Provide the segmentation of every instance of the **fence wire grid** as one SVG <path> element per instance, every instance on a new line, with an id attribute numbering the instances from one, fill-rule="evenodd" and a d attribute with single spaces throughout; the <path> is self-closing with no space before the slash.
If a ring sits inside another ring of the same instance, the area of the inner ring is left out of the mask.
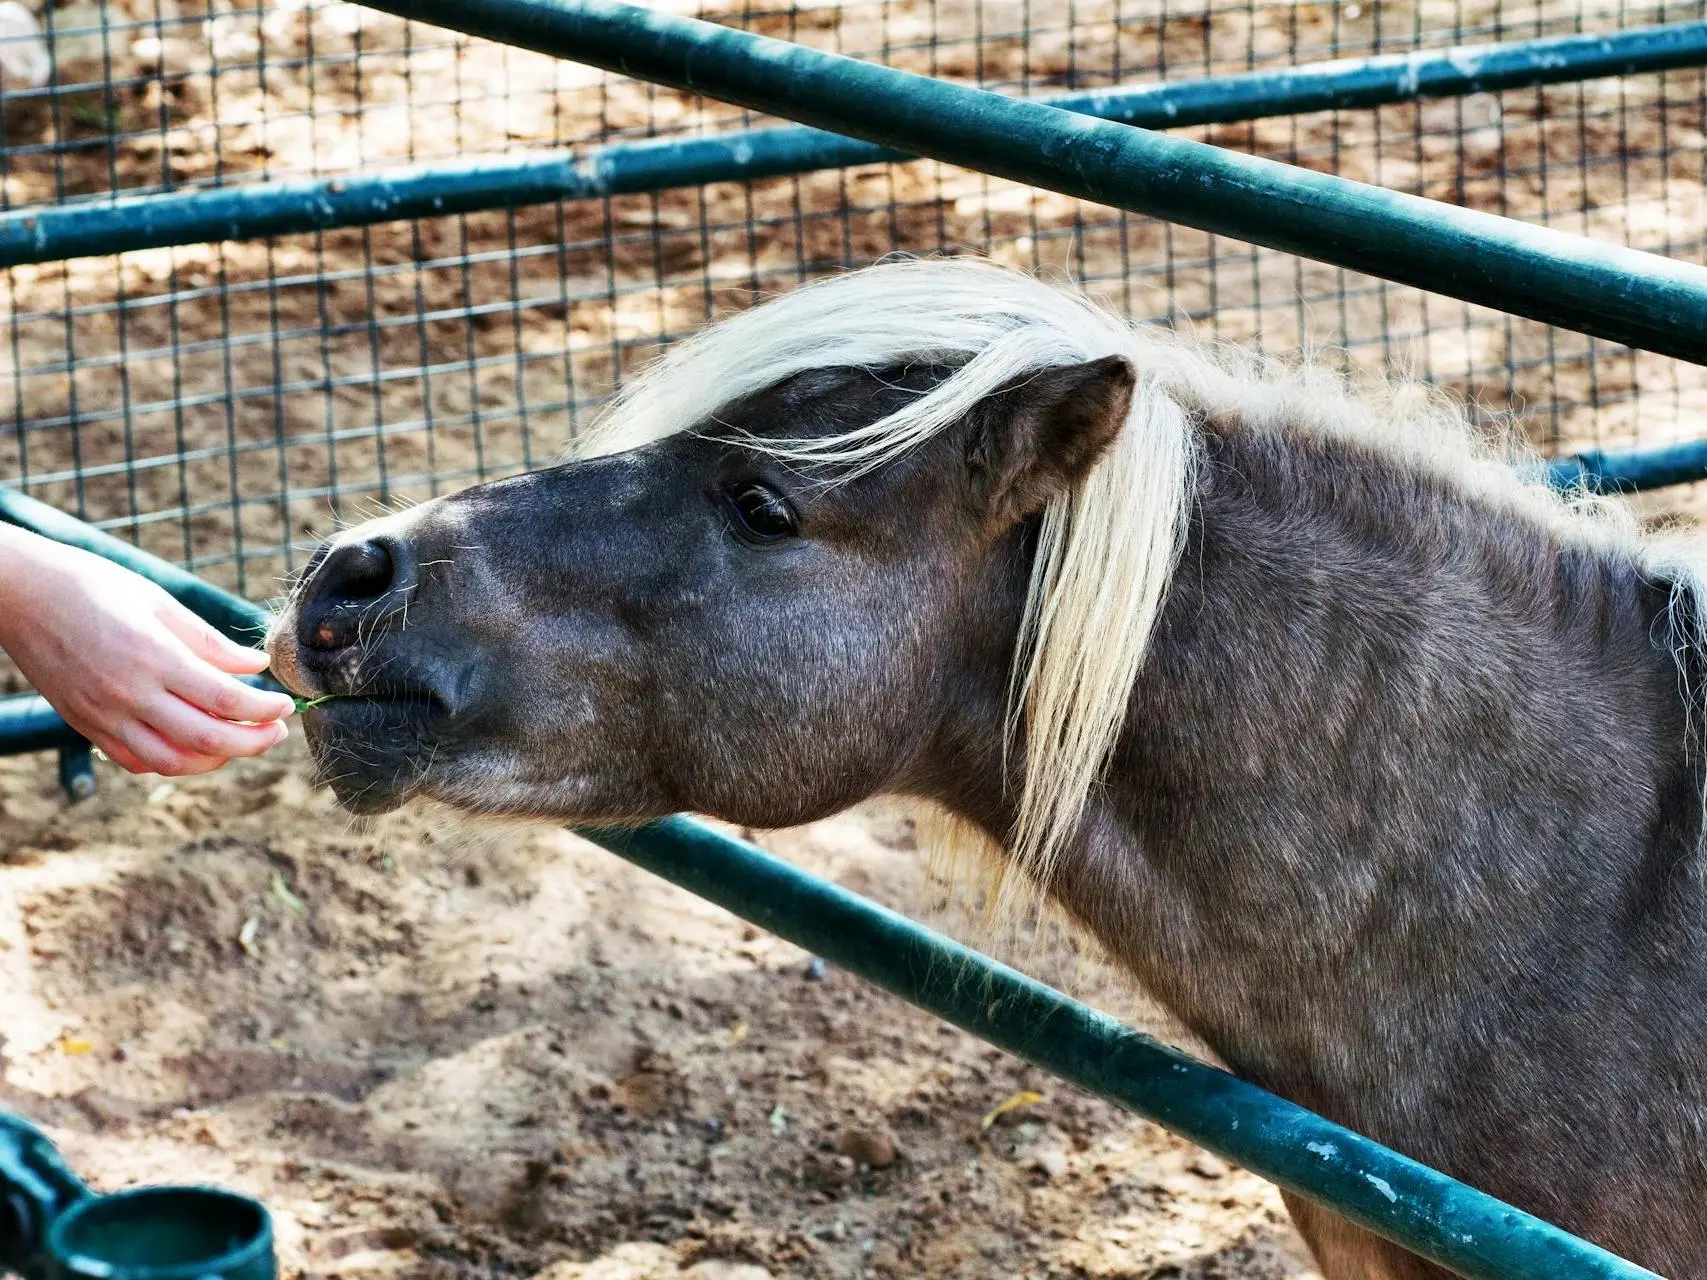
<path id="1" fill-rule="evenodd" d="M 1515 411 L 1543 449 L 1653 445 L 1691 438 L 1707 398 L 1707 371 L 1265 250 L 924 161 L 229 243 L 143 251 L 7 270 L 0 355 L 0 485 L 15 485 L 253 598 L 268 598 L 335 522 L 551 460 L 623 376 L 675 338 L 764 293 L 893 252 L 981 251 L 1013 264 L 1068 272 L 1131 314 L 1286 353 L 1309 347 L 1356 366 L 1393 367 L 1435 380 L 1487 415 Z M 9 209 L 723 130 L 766 123 L 736 109 L 326 0 L 240 7 L 213 0 L 86 0 L 37 8 L 0 2 L 0 204 Z M 1485 0 L 845 0 L 767 7 L 700 2 L 686 13 L 1016 95 L 1205 77 L 1305 62 L 1703 19 L 1707 1 Z M 1703 257 L 1703 73 L 1691 70 L 1186 130 L 1223 146 L 1696 261 Z M 1674 490 L 1660 501 L 1680 511 L 1694 495 Z"/>

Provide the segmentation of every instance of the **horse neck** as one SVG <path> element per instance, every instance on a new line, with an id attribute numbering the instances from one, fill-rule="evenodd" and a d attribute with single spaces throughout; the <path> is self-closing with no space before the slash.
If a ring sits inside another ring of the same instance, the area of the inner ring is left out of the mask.
<path id="1" fill-rule="evenodd" d="M 1612 955 L 1628 957 L 1666 937 L 1693 954 L 1700 799 L 1676 667 L 1665 639 L 1666 591 L 1623 553 L 1567 543 L 1523 515 L 1469 498 L 1452 485 L 1339 443 L 1232 432 L 1210 434 L 1194 525 L 1108 778 L 1050 889 L 1236 1070 L 1328 1108 L 1368 1087 L 1387 1087 L 1396 1056 L 1421 1050 L 1440 1027 L 1508 1018 L 1500 999 L 1551 1005 L 1552 983 L 1593 983 Z"/>

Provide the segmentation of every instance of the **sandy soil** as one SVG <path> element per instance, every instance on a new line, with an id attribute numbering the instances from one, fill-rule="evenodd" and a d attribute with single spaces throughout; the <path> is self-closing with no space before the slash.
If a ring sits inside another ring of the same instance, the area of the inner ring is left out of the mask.
<path id="1" fill-rule="evenodd" d="M 205 1177 L 261 1194 L 276 1213 L 287 1274 L 643 1280 L 801 1276 L 1306 1277 L 1314 1274 L 1267 1186 L 1066 1088 L 559 832 L 468 836 L 426 813 L 359 830 L 305 784 L 295 749 L 213 779 L 168 786 L 105 775 L 97 800 L 67 808 L 44 758 L 0 764 L 0 1103 L 39 1118 L 98 1186 Z M 711 315 L 817 273 L 894 251 L 972 248 L 1084 278 L 1130 312 L 1285 351 L 1325 347 L 1434 378 L 1490 414 L 1516 413 L 1541 447 L 1660 442 L 1697 434 L 1707 386 L 1700 371 L 1247 247 L 927 163 L 26 268 L 9 272 L 0 355 L 0 476 L 260 598 L 338 518 L 549 458 L 632 366 Z M 61 93 L 0 99 L 7 205 L 725 127 L 742 114 L 316 0 L 256 12 L 193 0 L 114 0 L 57 7 Z M 1700 16 L 1701 4 L 1454 2 L 1239 4 L 1217 0 L 989 0 L 981 5 L 863 0 L 770 10 L 698 9 L 761 31 L 1020 92 L 1225 72 L 1289 61 Z M 1704 78 L 1676 74 L 1199 131 L 1223 145 L 1700 260 Z M 900 819 L 877 809 L 767 841 L 804 864 L 916 915 L 943 911 Z M 1058 937 L 1036 953 L 1046 974 L 1150 1029 L 1175 1034 L 1155 1010 Z M 1023 1090 L 1044 1095 L 982 1132 L 980 1117 Z M 1647 504 L 1659 516 L 1695 501 L 1685 490 Z"/>
<path id="2" fill-rule="evenodd" d="M 294 748 L 210 779 L 171 784 L 105 777 L 98 799 L 67 809 L 45 759 L 0 761 L 0 1050 L 5 1066 L 0 1102 L 45 1122 L 75 1164 L 103 1188 L 144 1180 L 215 1179 L 263 1197 L 275 1213 L 287 1276 L 548 1276 L 560 1280 L 813 1276 L 1290 1278 L 1314 1275 L 1270 1188 L 1146 1123 L 1118 1113 L 564 833 L 544 830 L 455 835 L 438 815 L 406 814 L 363 832 L 305 784 Z M 918 916 L 942 918 L 944 892 L 925 878 L 906 821 L 875 808 L 765 842 L 802 864 Z M 1060 938 L 1037 953 L 1043 971 L 1155 1031 L 1169 1024 Z M 1027 1090 L 1042 1097 L 981 1131 L 981 1117 Z"/>

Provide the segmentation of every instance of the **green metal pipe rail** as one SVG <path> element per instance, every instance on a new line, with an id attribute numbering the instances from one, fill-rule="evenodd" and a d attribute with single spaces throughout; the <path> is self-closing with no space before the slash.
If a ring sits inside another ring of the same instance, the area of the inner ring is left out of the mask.
<path id="1" fill-rule="evenodd" d="M 609 145 L 576 156 L 562 153 L 392 169 L 313 180 L 293 180 L 10 211 L 0 217 L 0 267 L 168 246 L 266 237 L 384 222 L 778 176 L 911 158 L 910 152 L 808 127 L 786 126 L 740 130 L 701 138 L 671 138 Z M 1457 96 L 1707 65 L 1707 22 L 1688 22 L 1596 35 L 1578 35 L 1338 60 L 1198 80 L 1052 95 L 1035 101 L 1078 114 L 1147 128 L 1166 129 Z"/>
<path id="2" fill-rule="evenodd" d="M 1153 1121 L 1471 1280 L 1652 1280 L 1655 1274 L 1219 1069 L 1198 1061 L 938 933 L 691 819 L 677 816 L 634 830 L 584 830 L 578 834 L 1024 1059 Z M 219 602 L 218 626 L 239 622 L 247 635 L 267 625 L 266 611 L 194 579 L 192 593 L 181 570 L 127 545 L 122 563 L 152 578 L 191 605 Z M 0 491 L 0 517 L 51 536 L 63 533 L 94 550 L 115 542 L 54 511 Z"/>
<path id="3" fill-rule="evenodd" d="M 1707 479 L 1707 439 L 1641 450 L 1619 451 L 1591 450 L 1553 460 L 1547 464 L 1547 481 L 1554 487 L 1566 491 L 1580 487 L 1596 493 L 1634 493 Z"/>
<path id="4" fill-rule="evenodd" d="M 369 7 L 708 96 L 899 150 L 1310 258 L 1695 363 L 1707 363 L 1707 268 L 1091 117 L 609 0 L 371 0 Z"/>

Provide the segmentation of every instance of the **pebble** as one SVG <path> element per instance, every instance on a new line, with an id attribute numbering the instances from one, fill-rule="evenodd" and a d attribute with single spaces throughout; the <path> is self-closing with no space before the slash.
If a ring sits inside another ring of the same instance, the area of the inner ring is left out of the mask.
<path id="1" fill-rule="evenodd" d="M 1033 1167 L 1052 1180 L 1064 1175 L 1068 1169 L 1068 1160 L 1064 1152 L 1055 1148 L 1048 1148 L 1037 1153 L 1030 1162 Z"/>
<path id="2" fill-rule="evenodd" d="M 37 21 L 31 11 L 16 0 L 5 0 L 0 6 L 0 76 L 11 90 L 37 88 L 48 83 L 52 73 L 53 61 Z"/>
<path id="3" fill-rule="evenodd" d="M 854 1127 L 843 1130 L 838 1142 L 838 1152 L 856 1162 L 874 1169 L 885 1168 L 894 1163 L 898 1155 L 894 1139 L 886 1133 L 879 1130 Z"/>
<path id="4" fill-rule="evenodd" d="M 806 965 L 803 974 L 806 981 L 819 982 L 824 980 L 827 975 L 827 964 L 821 957 L 812 956 Z"/>
<path id="5" fill-rule="evenodd" d="M 1206 1179 L 1215 1180 L 1227 1176 L 1231 1167 L 1222 1159 L 1209 1152 L 1199 1152 L 1189 1166 L 1191 1171 Z"/>

